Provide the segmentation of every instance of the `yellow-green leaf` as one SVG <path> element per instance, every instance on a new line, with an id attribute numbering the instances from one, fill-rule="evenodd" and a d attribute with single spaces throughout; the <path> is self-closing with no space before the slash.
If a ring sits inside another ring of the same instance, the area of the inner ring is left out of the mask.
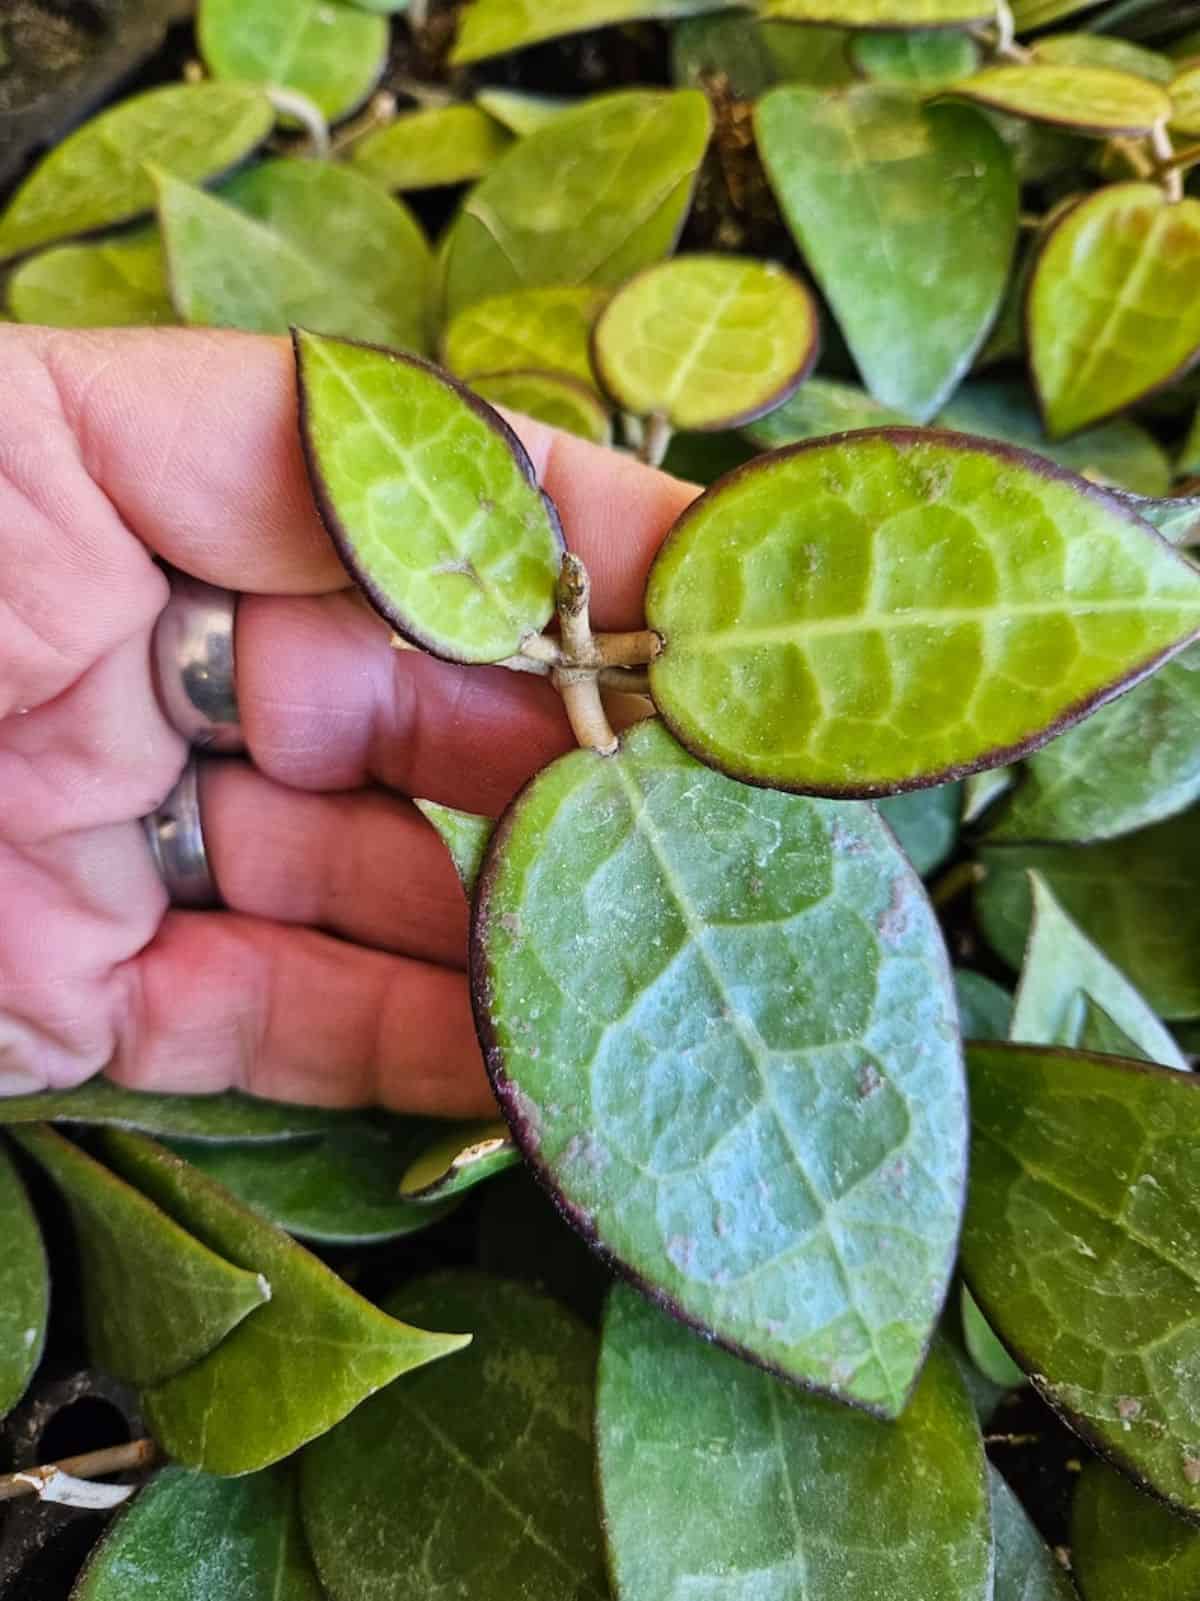
<path id="1" fill-rule="evenodd" d="M 594 383 L 589 349 L 592 326 L 607 297 L 605 291 L 583 286 L 519 290 L 478 301 L 457 314 L 443 335 L 442 362 L 453 373 L 468 380 L 475 375 L 531 370 L 563 373 L 589 384 Z"/>
<path id="2" fill-rule="evenodd" d="M 511 137 L 496 119 L 474 105 L 462 104 L 407 112 L 355 142 L 349 154 L 350 165 L 391 191 L 401 191 L 473 181 L 489 170 L 512 143 Z"/>
<path id="3" fill-rule="evenodd" d="M 553 0 L 475 0 L 461 8 L 461 25 L 451 60 L 453 65 L 462 65 L 524 48 L 543 40 L 603 26 L 643 20 L 670 20 L 726 8 L 731 0 Z M 746 0 L 732 0 L 734 4 L 744 4 Z"/>
<path id="4" fill-rule="evenodd" d="M 1169 93 L 1171 108 L 1171 127 L 1175 132 L 1191 137 L 1200 136 L 1200 64 L 1187 69 L 1176 77 L 1169 85 Z"/>
<path id="5" fill-rule="evenodd" d="M 382 73 L 387 56 L 389 34 L 387 20 L 336 0 L 201 0 L 197 25 L 198 46 L 213 77 L 285 89 L 306 96 L 328 120 L 336 120 L 357 108 L 367 97 Z"/>
<path id="6" fill-rule="evenodd" d="M 78 327 L 169 324 L 177 321 L 169 290 L 165 260 L 158 231 L 153 229 L 100 242 L 60 246 L 33 256 L 16 269 L 8 281 L 8 304 L 16 321 L 63 327 Z"/>
<path id="7" fill-rule="evenodd" d="M 520 370 L 475 375 L 469 387 L 491 405 L 520 413 L 599 445 L 610 445 L 612 436 L 611 417 L 592 387 L 562 373 Z"/>
<path id="8" fill-rule="evenodd" d="M 1060 65 L 1048 61 L 991 66 L 953 85 L 953 94 L 993 110 L 1102 137 L 1143 137 L 1171 114 L 1171 102 L 1163 88 L 1132 73 L 1104 66 Z"/>
<path id="9" fill-rule="evenodd" d="M 760 0 L 761 14 L 769 19 L 852 28 L 876 28 L 891 27 L 910 28 L 955 26 L 988 19 L 992 12 L 984 0 Z"/>

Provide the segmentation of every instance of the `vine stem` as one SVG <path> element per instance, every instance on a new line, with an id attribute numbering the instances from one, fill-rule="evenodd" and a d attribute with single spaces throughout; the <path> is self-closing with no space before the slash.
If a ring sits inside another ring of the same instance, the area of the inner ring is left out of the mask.
<path id="1" fill-rule="evenodd" d="M 610 724 L 602 702 L 595 666 L 558 666 L 553 669 L 551 677 L 562 698 L 572 729 L 579 744 L 602 755 L 613 755 L 618 747 L 617 737 Z M 590 578 L 580 558 L 568 552 L 563 558 L 558 584 L 557 607 L 564 655 L 570 660 L 586 663 L 594 653 L 590 621 Z"/>
<path id="2" fill-rule="evenodd" d="M 88 1480 L 114 1473 L 141 1469 L 151 1466 L 158 1458 L 158 1448 L 151 1439 L 141 1439 L 0 1477 L 0 1502 L 36 1495 L 59 1473 L 78 1479 Z"/>

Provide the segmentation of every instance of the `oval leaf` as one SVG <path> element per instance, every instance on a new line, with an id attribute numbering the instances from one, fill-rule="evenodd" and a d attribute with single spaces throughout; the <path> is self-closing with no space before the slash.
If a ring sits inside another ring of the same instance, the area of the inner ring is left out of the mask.
<path id="1" fill-rule="evenodd" d="M 964 1150 L 959 1056 L 951 988 L 939 931 L 914 872 L 872 809 L 749 790 L 695 764 L 653 719 L 630 730 L 613 758 L 580 752 L 554 762 L 521 793 L 495 835 L 478 890 L 471 962 L 477 1019 L 496 1091 L 521 1148 L 576 1226 L 677 1315 L 784 1375 L 893 1415 L 904 1405 L 941 1305 L 953 1255 Z M 919 1027 L 925 1050 L 918 1055 L 899 1044 L 902 1028 Z"/>
<path id="2" fill-rule="evenodd" d="M 128 1090 L 99 1075 L 76 1089 L 0 1098 L 0 1126 L 28 1123 L 55 1122 L 117 1126 L 192 1141 L 250 1142 L 284 1140 L 318 1134 L 345 1121 L 348 1114 L 336 1110 L 271 1102 L 231 1091 L 206 1095 L 155 1094 Z"/>
<path id="3" fill-rule="evenodd" d="M 505 1122 L 492 1121 L 457 1127 L 431 1143 L 406 1171 L 400 1185 L 400 1193 L 408 1199 L 425 1204 L 459 1194 L 519 1163 L 519 1155 Z"/>
<path id="4" fill-rule="evenodd" d="M 157 230 L 148 230 L 137 235 L 91 244 L 61 246 L 30 258 L 8 280 L 8 304 L 16 321 L 64 327 L 141 326 L 168 324 L 177 321 L 167 282 L 166 264 Z"/>
<path id="5" fill-rule="evenodd" d="M 1041 63 L 1050 63 L 1060 66 L 1103 66 L 1134 74 L 1157 84 L 1168 85 L 1173 77 L 1173 64 L 1169 57 L 1121 38 L 1091 33 L 1066 33 L 1038 38 L 1032 48 L 1035 59 Z"/>
<path id="6" fill-rule="evenodd" d="M 676 736 L 705 760 L 749 781 L 825 794 L 870 794 L 937 781 L 1012 759 L 1120 692 L 1194 638 L 1200 623 L 1200 574 L 1109 496 L 1027 453 L 950 433 L 884 429 L 800 445 L 758 460 L 719 482 L 682 514 L 654 561 L 646 593 L 646 616 L 665 644 L 650 669 L 651 693 Z"/>
<path id="7" fill-rule="evenodd" d="M 547 6 L 539 0 L 476 0 L 462 9 L 460 31 L 450 62 L 458 66 L 524 48 L 547 39 L 604 26 L 643 20 L 670 20 L 724 8 L 730 0 L 571 0 Z"/>
<path id="8" fill-rule="evenodd" d="M 994 1601 L 1077 1601 L 1076 1591 L 1063 1568 L 1041 1537 L 1025 1510 L 1002 1476 L 992 1467 L 990 1471 L 992 1521 L 995 1547 L 995 1580 Z"/>
<path id="9" fill-rule="evenodd" d="M 442 362 L 452 373 L 469 380 L 473 375 L 532 370 L 564 373 L 590 385 L 593 381 L 590 352 L 591 328 L 606 299 L 606 292 L 585 287 L 520 290 L 482 300 L 461 312 L 451 323 L 443 338 Z"/>
<path id="10" fill-rule="evenodd" d="M 908 85 L 926 91 L 942 87 L 973 72 L 978 66 L 981 46 L 971 34 L 954 29 L 940 29 L 927 31 L 885 31 L 853 35 L 849 49 L 850 59 L 862 75 L 881 82 Z"/>
<path id="11" fill-rule="evenodd" d="M 1087 1601 L 1191 1601 L 1200 1591 L 1200 1530 L 1152 1502 L 1126 1479 L 1095 1460 L 1085 1467 L 1072 1504 L 1071 1534 L 1073 1567 Z"/>
<path id="12" fill-rule="evenodd" d="M 387 58 L 389 32 L 386 20 L 335 0 L 201 0 L 196 38 L 212 77 L 286 89 L 308 98 L 329 121 L 350 113 L 365 100 L 380 77 Z"/>
<path id="13" fill-rule="evenodd" d="M 389 190 L 402 191 L 474 181 L 490 169 L 513 141 L 498 121 L 474 105 L 452 105 L 406 113 L 355 142 L 348 156 L 353 168 Z"/>
<path id="14" fill-rule="evenodd" d="M 476 93 L 475 103 L 497 122 L 519 137 L 524 137 L 544 126 L 560 113 L 578 104 L 577 98 L 538 94 L 492 86 L 483 88 Z"/>
<path id="15" fill-rule="evenodd" d="M 1103 137 L 1145 137 L 1169 116 L 1172 104 L 1163 88 L 1138 75 L 1104 66 L 1059 65 L 1043 60 L 1029 63 L 993 65 L 954 85 L 954 95 L 1000 112 Z"/>
<path id="16" fill-rule="evenodd" d="M 511 371 L 478 375 L 471 380 L 470 388 L 491 405 L 519 413 L 599 445 L 610 445 L 612 436 L 611 418 L 604 405 L 590 386 L 559 373 L 536 371 Z"/>
<path id="17" fill-rule="evenodd" d="M 807 23 L 818 23 L 850 28 L 907 28 L 956 26 L 989 18 L 992 13 L 983 0 L 760 0 L 761 13 L 768 18 Z"/>
<path id="18" fill-rule="evenodd" d="M 525 638 L 541 630 L 552 616 L 563 541 L 556 512 L 538 488 L 532 465 L 518 439 L 491 409 L 430 365 L 383 351 L 301 332 L 296 337 L 302 432 L 308 465 L 322 517 L 350 570 L 379 612 L 401 635 L 438 656 L 465 662 L 495 662 L 515 653 Z"/>
<path id="19" fill-rule="evenodd" d="M 9 1413 L 23 1395 L 41 1359 L 45 1341 L 49 1307 L 49 1274 L 40 1229 L 16 1169 L 6 1150 L 0 1144 L 0 1217 L 5 1235 L 5 1247 L 0 1256 L 0 1420 Z"/>

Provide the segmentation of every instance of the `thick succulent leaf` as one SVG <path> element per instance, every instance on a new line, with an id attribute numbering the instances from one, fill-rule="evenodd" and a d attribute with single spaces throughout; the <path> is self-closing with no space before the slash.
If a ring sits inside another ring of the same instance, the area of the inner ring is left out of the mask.
<path id="1" fill-rule="evenodd" d="M 1169 57 L 1125 39 L 1096 33 L 1079 32 L 1045 36 L 1036 40 L 1032 47 L 1035 60 L 1063 67 L 1098 66 L 1111 68 L 1134 74 L 1160 85 L 1169 84 L 1173 76 L 1173 64 Z"/>
<path id="2" fill-rule="evenodd" d="M 519 137 L 532 133 L 550 121 L 561 112 L 578 104 L 577 98 L 538 94 L 492 86 L 479 89 L 475 97 L 475 103 L 497 122 Z"/>
<path id="3" fill-rule="evenodd" d="M 103 1077 L 96 1077 L 73 1090 L 45 1092 L 22 1096 L 0 1097 L 0 1126 L 39 1122 L 119 1126 L 191 1141 L 251 1142 L 285 1140 L 319 1134 L 344 1122 L 347 1114 L 335 1110 L 273 1102 L 232 1092 L 206 1095 L 153 1094 L 126 1089 Z"/>
<path id="4" fill-rule="evenodd" d="M 72 1601 L 254 1601 L 325 1601 L 305 1543 L 292 1472 L 281 1468 L 238 1479 L 219 1478 L 172 1466 L 162 1469 L 111 1526 L 93 1552 L 72 1593 Z"/>
<path id="5" fill-rule="evenodd" d="M 748 789 L 698 766 L 654 719 L 634 727 L 611 759 L 580 751 L 553 763 L 524 790 L 495 834 L 477 894 L 472 963 L 476 1013 L 495 1088 L 520 1146 L 575 1225 L 674 1313 L 783 1374 L 894 1416 L 903 1405 L 940 1309 L 953 1256 L 963 1158 L 963 1108 L 953 995 L 938 927 L 912 868 L 872 809 Z M 914 1054 L 905 1042 L 916 1028 L 926 1049 Z"/>
<path id="6" fill-rule="evenodd" d="M 5 1246 L 0 1255 L 0 1420 L 14 1407 L 24 1393 L 40 1361 L 46 1337 L 50 1289 L 48 1267 L 40 1229 L 16 1169 L 4 1146 L 0 1143 L 0 1225 L 4 1229 Z"/>
<path id="7" fill-rule="evenodd" d="M 285 89 L 306 96 L 329 121 L 344 116 L 365 101 L 381 75 L 387 58 L 389 32 L 386 20 L 335 0 L 200 0 L 196 39 L 212 77 Z"/>
<path id="8" fill-rule="evenodd" d="M 1011 760 L 1118 694 L 1195 637 L 1200 620 L 1200 573 L 1108 495 L 1032 455 L 958 434 L 882 429 L 802 444 L 756 461 L 720 482 L 684 511 L 653 562 L 646 595 L 646 618 L 665 643 L 650 669 L 651 694 L 678 738 L 707 761 L 750 781 L 824 794 L 871 794 L 919 786 Z"/>
<path id="9" fill-rule="evenodd" d="M 957 838 L 962 798 L 962 785 L 947 784 L 903 795 L 887 797 L 878 802 L 878 810 L 895 834 L 918 874 L 923 877 L 934 871 L 952 852 Z"/>
<path id="10" fill-rule="evenodd" d="M 1088 1001 L 1096 1002 L 1145 1058 L 1176 1069 L 1186 1069 L 1188 1064 L 1169 1033 L 1131 983 L 1083 933 L 1062 908 L 1044 878 L 1031 871 L 1032 921 L 1010 1029 L 1011 1040 L 1032 1044 L 1082 1046 Z"/>
<path id="11" fill-rule="evenodd" d="M 1029 868 L 1043 876 L 1071 919 L 1126 976 L 1159 1015 L 1168 1019 L 1200 1017 L 1200 968 L 1195 957 L 1200 944 L 1200 810 L 1195 809 L 1121 840 L 1093 845 L 996 846 L 979 852 L 987 873 L 975 896 L 977 912 L 985 937 L 1012 966 L 1019 968 L 1031 917 Z"/>
<path id="12" fill-rule="evenodd" d="M 704 430 L 736 427 L 778 406 L 800 383 L 816 359 L 819 337 L 817 309 L 805 285 L 776 265 L 729 255 L 692 254 L 648 268 L 617 291 L 594 325 L 592 351 L 595 373 L 614 402 L 636 417 L 662 415 L 675 428 Z"/>
<path id="13" fill-rule="evenodd" d="M 1200 135 L 1200 65 L 1183 70 L 1169 85 L 1169 94 L 1171 105 L 1171 125 L 1173 130 L 1190 138 Z"/>
<path id="14" fill-rule="evenodd" d="M 205 1244 L 249 1271 L 266 1275 L 272 1298 L 199 1363 L 143 1393 L 143 1406 L 150 1429 L 167 1454 L 185 1465 L 228 1476 L 256 1472 L 285 1457 L 330 1428 L 367 1397 L 402 1374 L 461 1349 L 470 1336 L 432 1333 L 391 1319 L 360 1296 L 300 1245 L 247 1209 L 197 1169 L 142 1135 L 113 1131 L 105 1136 L 105 1152 L 117 1170 Z"/>
<path id="15" fill-rule="evenodd" d="M 974 1366 L 989 1382 L 1006 1391 L 1023 1386 L 1026 1381 L 1024 1372 L 1013 1361 L 986 1321 L 970 1291 L 964 1285 L 961 1290 L 960 1301 L 963 1343 Z"/>
<path id="16" fill-rule="evenodd" d="M 322 516 L 351 572 L 379 612 L 401 635 L 438 656 L 468 662 L 499 661 L 515 653 L 525 638 L 541 630 L 552 616 L 563 542 L 556 512 L 538 487 L 532 465 L 517 438 L 492 409 L 430 365 L 396 354 L 302 332 L 296 335 L 302 433 L 310 473 Z"/>
<path id="17" fill-rule="evenodd" d="M 405 1172 L 400 1184 L 400 1195 L 427 1208 L 429 1204 L 461 1193 L 519 1163 L 519 1154 L 506 1124 L 501 1120 L 456 1126 L 446 1133 L 432 1140 Z"/>
<path id="18" fill-rule="evenodd" d="M 235 83 L 202 83 L 167 86 L 126 99 L 85 124 L 48 154 L 19 189 L 0 219 L 0 260 L 22 254 L 39 246 L 128 220 L 153 209 L 155 197 L 147 163 L 196 183 L 220 174 L 246 157 L 269 133 L 275 116 L 269 100 L 254 86 Z"/>
<path id="19" fill-rule="evenodd" d="M 169 324 L 177 321 L 167 282 L 166 266 L 157 229 L 98 243 L 60 246 L 29 258 L 10 277 L 7 284 L 8 304 L 16 321 L 63 327 L 78 327 Z"/>
<path id="20" fill-rule="evenodd" d="M 425 1370 L 368 1402 L 336 1429 L 306 1450 L 301 1463 L 303 1515 L 314 1558 L 331 1601 L 424 1601 L 433 1596 L 470 1596 L 471 1601 L 509 1601 L 519 1595 L 564 1601 L 601 1601 L 608 1596 L 595 1501 L 592 1420 L 596 1356 L 596 1336 L 552 1300 L 514 1283 L 459 1271 L 408 1284 L 387 1305 L 397 1318 L 469 1324 L 478 1331 L 471 1349 L 450 1364 Z"/>
<path id="21" fill-rule="evenodd" d="M 271 1298 L 271 1286 L 261 1272 L 240 1267 L 195 1238 L 138 1191 L 51 1128 L 35 1125 L 12 1130 L 13 1137 L 47 1172 L 66 1200 L 78 1246 L 89 1351 L 97 1365 L 118 1377 L 140 1384 L 157 1382 L 183 1370 L 215 1348 L 240 1323 Z"/>
<path id="22" fill-rule="evenodd" d="M 924 108 L 913 94 L 898 88 L 868 83 L 834 95 L 798 85 L 775 89 L 755 108 L 758 141 L 768 175 L 792 232 L 824 291 L 868 388 L 879 401 L 924 421 L 942 405 L 967 369 L 1000 304 L 1016 240 L 1018 192 L 1010 154 L 982 115 L 961 105 Z"/>
<path id="23" fill-rule="evenodd" d="M 848 55 L 849 34 L 842 30 L 810 27 L 800 30 L 788 23 L 770 23 L 747 17 L 737 10 L 729 10 L 680 22 L 671 31 L 672 80 L 682 86 L 703 87 L 711 78 L 725 78 L 734 97 L 751 102 L 781 81 L 797 81 L 836 87 L 854 82 L 856 75 Z"/>
<path id="24" fill-rule="evenodd" d="M 643 20 L 671 20 L 727 8 L 731 0 L 571 0 L 567 3 L 546 4 L 541 0 L 476 0 L 462 8 L 459 33 L 451 59 L 453 65 L 462 65 L 524 48 L 547 39 L 604 26 Z"/>
<path id="25" fill-rule="evenodd" d="M 1056 1556 L 1045 1543 L 1020 1502 L 1003 1477 L 994 1467 L 990 1467 L 992 1525 L 995 1549 L 995 1578 L 994 1601 L 1077 1601 L 1077 1592 Z"/>
<path id="26" fill-rule="evenodd" d="M 418 799 L 413 802 L 435 829 L 449 853 L 468 900 L 472 897 L 487 845 L 495 828 L 495 819 L 450 808 L 428 800 Z"/>
<path id="27" fill-rule="evenodd" d="M 590 353 L 591 328 L 606 299 L 606 292 L 582 286 L 521 290 L 483 300 L 464 309 L 451 323 L 443 336 L 442 363 L 453 373 L 467 380 L 474 375 L 530 370 L 560 372 L 589 384 L 593 381 Z"/>
<path id="28" fill-rule="evenodd" d="M 612 430 L 610 414 L 591 386 L 560 373 L 539 371 L 509 371 L 492 374 L 480 374 L 471 379 L 469 387 L 491 405 L 519 413 L 599 445 L 611 444 Z"/>
<path id="29" fill-rule="evenodd" d="M 1073 1498 L 1071 1523 L 1072 1565 L 1086 1601 L 1193 1601 L 1200 1592 L 1200 1530 L 1153 1501 L 1132 1484 L 1097 1460 L 1086 1465 Z"/>
<path id="30" fill-rule="evenodd" d="M 475 181 L 490 169 L 513 141 L 502 124 L 475 105 L 460 104 L 408 112 L 356 141 L 349 154 L 351 166 L 393 192 Z"/>
<path id="31" fill-rule="evenodd" d="M 159 210 L 175 304 L 186 323 L 279 334 L 298 324 L 318 333 L 336 334 L 423 352 L 426 348 L 432 260 L 427 242 L 408 210 L 361 176 L 341 166 L 313 161 L 277 160 L 241 173 L 224 187 L 219 198 L 166 175 L 160 179 Z"/>
<path id="32" fill-rule="evenodd" d="M 618 285 L 637 270 L 671 253 L 682 226 L 712 125 L 707 98 L 698 91 L 637 90 L 601 95 L 555 117 L 549 124 L 518 142 L 470 194 L 446 237 L 445 304 L 451 318 L 477 301 L 516 289 L 560 285 Z"/>
<path id="33" fill-rule="evenodd" d="M 1170 114 L 1171 102 L 1162 87 L 1134 74 L 1105 66 L 1059 65 L 1041 59 L 1029 63 L 992 65 L 953 86 L 955 95 L 1000 112 L 1100 136 L 1145 137 Z"/>
<path id="34" fill-rule="evenodd" d="M 943 87 L 975 71 L 980 60 L 980 45 L 969 33 L 955 29 L 888 31 L 861 33 L 853 37 L 849 48 L 851 61 L 864 76 L 880 81 L 912 86 L 926 92 Z"/>
<path id="35" fill-rule="evenodd" d="M 909 28 L 953 26 L 987 19 L 990 14 L 983 0 L 759 0 L 763 16 L 795 22 L 816 23 L 852 28 Z"/>
<path id="36" fill-rule="evenodd" d="M 1192 1075 L 1106 1056 L 1016 1045 L 969 1045 L 973 1139 L 969 1198 L 962 1245 L 964 1270 L 982 1311 L 1047 1401 L 1101 1451 L 1192 1518 L 1200 1515 L 1200 1397 L 1193 1379 L 1200 1357 L 1200 1085 Z"/>
<path id="37" fill-rule="evenodd" d="M 598 1471 L 615 1601 L 694 1597 L 710 1601 L 840 1601 L 853 1596 L 895 1601 L 990 1601 L 992 1577 L 986 1463 L 972 1405 L 951 1356 L 936 1346 L 910 1404 L 899 1421 L 889 1424 L 793 1389 L 670 1324 L 629 1290 L 618 1286 L 611 1297 L 604 1325 L 597 1398 Z M 919 1514 L 914 1515 L 914 1487 L 919 1486 Z"/>
<path id="38" fill-rule="evenodd" d="M 970 970 L 955 970 L 955 983 L 963 1040 L 1004 1040 L 1008 1038 L 1013 1008 L 1013 996 L 1000 985 L 983 975 Z"/>
<path id="39" fill-rule="evenodd" d="M 765 450 L 852 430 L 913 423 L 912 417 L 883 405 L 858 386 L 835 379 L 811 377 L 778 408 L 749 424 L 744 431 L 748 438 Z"/>
<path id="40" fill-rule="evenodd" d="M 1048 430 L 1053 435 L 1068 434 L 1124 408 L 1185 370 L 1200 354 L 1200 201 L 1191 198 L 1172 204 L 1156 183 L 1136 182 L 1105 186 L 1065 211 L 1045 237 L 1030 280 L 1026 309 L 1031 368 Z"/>

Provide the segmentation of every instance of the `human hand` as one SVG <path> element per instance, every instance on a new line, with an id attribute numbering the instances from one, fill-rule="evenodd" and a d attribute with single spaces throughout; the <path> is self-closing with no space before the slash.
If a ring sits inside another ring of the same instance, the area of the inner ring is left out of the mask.
<path id="1" fill-rule="evenodd" d="M 283 342 L 205 331 L 64 333 L 0 327 L 0 961 L 0 1094 L 73 1085 L 102 1069 L 131 1088 L 203 1092 L 234 1086 L 273 1098 L 452 1115 L 485 1114 L 492 1106 L 472 1023 L 465 973 L 467 908 L 442 844 L 404 795 L 496 815 L 526 779 L 572 743 L 557 694 L 544 682 L 500 669 L 461 668 L 390 647 L 388 628 L 360 603 L 317 518 L 298 445 L 293 357 Z M 139 820 L 161 802 L 182 772 L 187 750 L 158 707 L 150 666 L 151 635 L 169 590 L 156 556 L 206 581 L 242 591 L 236 633 L 237 689 L 248 758 L 205 763 L 200 798 L 209 858 L 227 910 L 170 910 Z M 518 431 L 592 579 L 597 626 L 638 627 L 647 568 L 659 541 L 695 490 L 619 456 L 521 419 Z"/>

